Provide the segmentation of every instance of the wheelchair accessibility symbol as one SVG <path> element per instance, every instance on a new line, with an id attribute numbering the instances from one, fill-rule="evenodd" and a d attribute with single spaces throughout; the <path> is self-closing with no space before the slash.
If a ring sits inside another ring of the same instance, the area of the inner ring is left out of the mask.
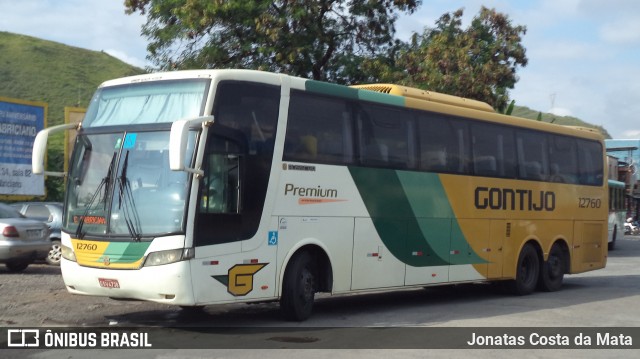
<path id="1" fill-rule="evenodd" d="M 278 232 L 276 231 L 269 231 L 268 238 L 268 244 L 269 246 L 273 246 L 278 245 Z"/>

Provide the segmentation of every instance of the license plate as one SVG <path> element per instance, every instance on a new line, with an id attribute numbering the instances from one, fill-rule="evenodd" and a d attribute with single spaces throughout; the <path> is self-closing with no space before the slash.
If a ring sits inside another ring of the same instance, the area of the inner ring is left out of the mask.
<path id="1" fill-rule="evenodd" d="M 37 238 L 41 236 L 41 230 L 37 229 L 32 229 L 34 230 L 27 230 L 27 237 L 30 239 Z"/>
<path id="2" fill-rule="evenodd" d="M 118 280 L 114 279 L 100 278 L 98 278 L 99 283 L 101 287 L 110 288 L 120 288 L 120 286 Z"/>

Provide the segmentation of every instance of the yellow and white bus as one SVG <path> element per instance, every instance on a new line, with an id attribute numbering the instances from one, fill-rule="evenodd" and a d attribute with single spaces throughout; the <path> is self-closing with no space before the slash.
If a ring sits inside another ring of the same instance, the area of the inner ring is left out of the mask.
<path id="1" fill-rule="evenodd" d="M 315 293 L 324 292 L 335 294 L 398 289 L 464 282 L 505 281 L 516 294 L 560 290 L 564 275 L 603 268 L 607 258 L 607 189 L 604 142 L 598 133 L 500 115 L 485 103 L 393 85 L 347 87 L 278 74 L 244 70 L 201 70 L 150 74 L 108 81 L 98 88 L 81 125 L 63 125 L 42 131 L 34 142 L 33 173 L 44 173 L 43 162 L 48 134 L 72 128 L 78 131 L 66 184 L 61 269 L 66 287 L 70 293 L 144 300 L 193 307 L 223 303 L 278 300 L 287 319 L 303 320 L 311 316 Z"/>

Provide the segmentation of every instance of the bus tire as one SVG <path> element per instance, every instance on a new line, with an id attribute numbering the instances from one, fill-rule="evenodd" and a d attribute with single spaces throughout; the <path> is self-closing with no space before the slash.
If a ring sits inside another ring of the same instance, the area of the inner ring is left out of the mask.
<path id="1" fill-rule="evenodd" d="M 309 318 L 312 313 L 317 281 L 316 266 L 309 252 L 305 251 L 295 255 L 291 260 L 286 270 L 283 282 L 282 295 L 280 301 L 281 311 L 286 319 L 292 321 L 303 321 Z"/>
<path id="2" fill-rule="evenodd" d="M 564 273 L 565 275 L 566 262 L 564 252 L 559 244 L 556 243 L 552 246 L 547 259 L 542 265 L 540 272 L 539 287 L 542 291 L 550 292 L 557 291 L 562 288 Z"/>
<path id="3" fill-rule="evenodd" d="M 540 271 L 540 262 L 538 254 L 536 250 L 532 244 L 527 243 L 522 249 L 518 259 L 516 271 L 516 278 L 509 283 L 509 288 L 512 293 L 516 295 L 527 295 L 533 292 L 536 288 Z"/>

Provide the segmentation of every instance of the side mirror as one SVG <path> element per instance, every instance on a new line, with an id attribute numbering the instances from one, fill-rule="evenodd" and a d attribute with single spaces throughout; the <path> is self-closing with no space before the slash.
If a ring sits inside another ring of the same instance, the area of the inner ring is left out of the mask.
<path id="1" fill-rule="evenodd" d="M 52 134 L 66 131 L 72 129 L 76 130 L 80 127 L 80 123 L 74 123 L 72 124 L 63 124 L 44 129 L 38 132 L 34 141 L 32 155 L 32 173 L 39 175 L 47 175 L 59 177 L 63 177 L 67 174 L 63 172 L 49 172 L 44 170 L 44 160 L 46 152 L 48 139 L 49 135 Z"/>
<path id="2" fill-rule="evenodd" d="M 170 135 L 169 152 L 169 157 L 170 169 L 173 171 L 184 171 L 196 174 L 197 175 L 202 175 L 205 173 L 200 169 L 192 168 L 184 166 L 185 156 L 188 140 L 188 134 L 190 129 L 193 125 L 202 124 L 203 136 L 206 136 L 208 128 L 213 122 L 214 120 L 213 116 L 204 116 L 202 117 L 178 120 L 172 124 Z"/>

